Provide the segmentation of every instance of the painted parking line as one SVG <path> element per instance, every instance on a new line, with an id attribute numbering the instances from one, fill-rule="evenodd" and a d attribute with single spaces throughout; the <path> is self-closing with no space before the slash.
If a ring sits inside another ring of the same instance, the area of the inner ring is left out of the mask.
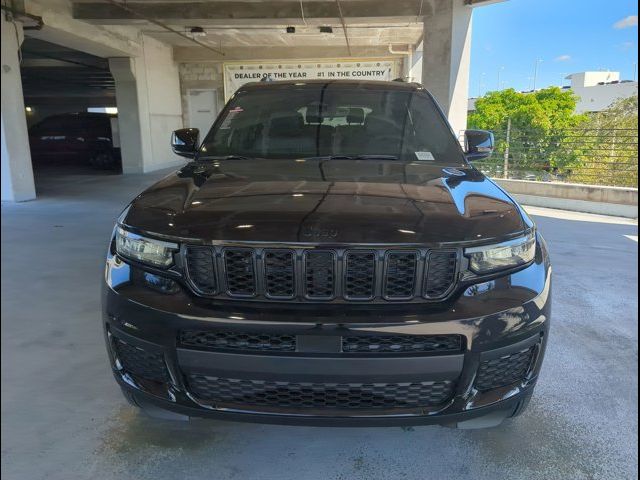
<path id="1" fill-rule="evenodd" d="M 638 236 L 636 235 L 637 236 L 631 235 L 623 235 L 627 238 L 633 241 L 638 242 Z"/>

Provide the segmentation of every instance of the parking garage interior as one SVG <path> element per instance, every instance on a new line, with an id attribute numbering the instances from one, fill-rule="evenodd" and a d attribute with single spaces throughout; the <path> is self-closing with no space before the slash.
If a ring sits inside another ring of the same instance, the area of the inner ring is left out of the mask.
<path id="1" fill-rule="evenodd" d="M 68 48 L 35 38 L 26 37 L 21 48 L 21 76 L 33 171 L 37 191 L 42 191 L 52 180 L 78 175 L 120 174 L 118 153 L 117 105 L 115 95 L 115 84 L 106 59 Z M 105 149 L 97 148 L 96 142 L 104 142 Z"/>
<path id="2" fill-rule="evenodd" d="M 462 479 L 633 478 L 638 453 L 631 438 L 637 436 L 637 271 L 628 267 L 637 264 L 637 220 L 527 207 L 549 242 L 555 266 L 553 339 L 529 415 L 491 431 L 458 431 L 435 426 L 396 428 L 315 428 L 244 424 L 207 420 L 178 423 L 147 419 L 124 401 L 110 373 L 100 322 L 100 288 L 106 244 L 118 216 L 134 196 L 185 163 L 170 150 L 170 133 L 177 128 L 208 125 L 233 93 L 224 80 L 234 69 L 326 67 L 388 62 L 394 77 L 421 82 L 435 95 L 457 133 L 466 127 L 471 23 L 474 9 L 487 7 L 497 0 L 409 0 L 227 1 L 195 2 L 179 0 L 27 0 L 8 2 L 2 13 L 2 474 L 14 479 L 143 479 L 150 478 L 283 479 L 458 478 Z M 117 108 L 121 167 L 103 170 L 77 158 L 63 158 L 55 164 L 32 160 L 28 129 L 51 115 Z"/>

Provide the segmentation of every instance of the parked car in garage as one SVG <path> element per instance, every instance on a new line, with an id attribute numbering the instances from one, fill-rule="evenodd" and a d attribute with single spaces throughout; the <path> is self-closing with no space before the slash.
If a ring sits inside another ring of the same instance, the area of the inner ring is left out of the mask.
<path id="1" fill-rule="evenodd" d="M 102 113 L 66 113 L 47 117 L 29 129 L 29 138 L 32 160 L 37 163 L 55 164 L 62 161 L 75 160 L 86 161 L 87 164 L 100 169 L 120 169 L 121 161 L 119 143 L 117 132 L 117 115 Z"/>
<path id="2" fill-rule="evenodd" d="M 175 152 L 193 161 L 138 195 L 120 215 L 109 244 L 103 290 L 103 323 L 112 370 L 127 399 L 149 413 L 177 418 L 210 416 L 233 420 L 320 425 L 406 425 L 435 423 L 464 428 L 489 427 L 523 413 L 536 384 L 549 334 L 551 266 L 545 242 L 526 212 L 504 191 L 471 164 L 491 154 L 494 137 L 487 131 L 467 130 L 464 150 L 432 96 L 418 83 L 320 81 L 256 83 L 245 85 L 232 97 L 202 142 L 196 129 L 176 130 L 171 141 Z"/>

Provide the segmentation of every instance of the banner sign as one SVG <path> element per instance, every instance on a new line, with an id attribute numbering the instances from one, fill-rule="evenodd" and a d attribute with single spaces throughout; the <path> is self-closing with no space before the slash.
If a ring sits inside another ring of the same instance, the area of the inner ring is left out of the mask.
<path id="1" fill-rule="evenodd" d="M 239 87 L 246 83 L 260 81 L 265 78 L 275 80 L 297 80 L 301 81 L 315 79 L 336 80 L 340 79 L 363 80 L 393 80 L 396 76 L 396 62 L 392 60 L 376 60 L 356 61 L 350 60 L 348 61 L 313 62 L 290 61 L 286 62 L 250 63 L 232 63 L 224 64 L 224 81 L 225 101 L 232 96 Z"/>

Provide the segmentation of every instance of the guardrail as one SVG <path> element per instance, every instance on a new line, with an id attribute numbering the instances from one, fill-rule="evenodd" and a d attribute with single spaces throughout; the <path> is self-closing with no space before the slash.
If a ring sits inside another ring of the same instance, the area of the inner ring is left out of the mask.
<path id="1" fill-rule="evenodd" d="M 489 176 L 496 178 L 542 182 L 564 182 L 578 184 L 629 187 L 638 188 L 638 128 L 586 128 L 566 129 L 548 134 L 544 134 L 532 129 L 527 130 L 513 129 L 509 126 L 506 130 L 494 132 L 496 143 L 494 154 L 489 159 L 473 163 L 475 166 Z"/>
<path id="2" fill-rule="evenodd" d="M 539 206 L 566 210 L 634 218 L 638 218 L 638 189 L 629 187 L 616 187 L 596 185 L 573 184 L 558 182 L 543 182 L 507 179 L 493 179 L 523 205 Z"/>

